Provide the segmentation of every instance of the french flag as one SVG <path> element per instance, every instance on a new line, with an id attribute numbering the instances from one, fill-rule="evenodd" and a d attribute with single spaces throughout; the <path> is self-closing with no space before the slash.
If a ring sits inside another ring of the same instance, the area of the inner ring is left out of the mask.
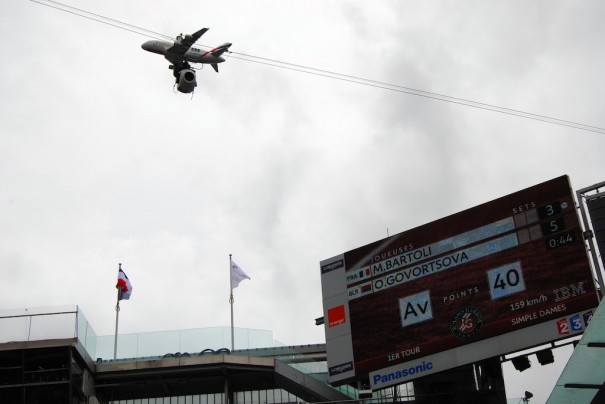
<path id="1" fill-rule="evenodd" d="M 118 300 L 129 300 L 132 290 L 132 286 L 128 278 L 120 267 L 118 275 L 118 280 L 116 286 L 119 291 L 119 295 Z"/>

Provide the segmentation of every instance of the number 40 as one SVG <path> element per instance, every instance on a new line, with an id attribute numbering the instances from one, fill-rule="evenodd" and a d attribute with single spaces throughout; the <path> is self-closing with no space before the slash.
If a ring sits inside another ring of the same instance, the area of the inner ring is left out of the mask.
<path id="1" fill-rule="evenodd" d="M 525 290 L 522 270 L 520 262 L 518 261 L 513 263 L 489 270 L 487 273 L 491 296 L 493 300 L 497 299 Z"/>
<path id="2" fill-rule="evenodd" d="M 516 268 L 512 268 L 507 271 L 504 278 L 500 272 L 496 274 L 496 278 L 494 282 L 493 289 L 501 288 L 499 289 L 505 289 L 508 287 L 513 287 L 518 285 L 520 281 L 520 277 L 519 273 Z"/>

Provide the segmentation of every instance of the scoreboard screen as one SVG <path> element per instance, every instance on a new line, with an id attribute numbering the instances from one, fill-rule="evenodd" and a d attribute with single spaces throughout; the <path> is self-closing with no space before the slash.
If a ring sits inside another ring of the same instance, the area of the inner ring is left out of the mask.
<path id="1" fill-rule="evenodd" d="M 568 178 L 563 176 L 552 180 L 339 255 L 320 263 L 330 384 L 338 384 L 368 378 L 372 389 L 378 389 L 487 358 L 520 350 L 580 333 L 584 330 L 598 304 L 596 291 Z"/>

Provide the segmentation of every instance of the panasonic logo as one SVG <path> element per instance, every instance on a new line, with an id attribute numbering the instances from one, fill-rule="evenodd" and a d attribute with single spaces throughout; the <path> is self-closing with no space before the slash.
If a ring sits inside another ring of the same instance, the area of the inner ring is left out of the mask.
<path id="1" fill-rule="evenodd" d="M 375 374 L 373 377 L 373 384 L 376 385 L 380 383 L 388 383 L 388 382 L 404 378 L 429 371 L 433 369 L 433 363 L 423 361 L 422 364 L 384 374 Z"/>

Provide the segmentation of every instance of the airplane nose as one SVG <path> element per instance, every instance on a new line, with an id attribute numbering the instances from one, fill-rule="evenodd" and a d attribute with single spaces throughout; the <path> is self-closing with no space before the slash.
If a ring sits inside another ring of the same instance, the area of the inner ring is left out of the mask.
<path id="1" fill-rule="evenodd" d="M 142 49 L 152 52 L 154 47 L 153 48 L 154 41 L 147 41 L 141 45 Z"/>
<path id="2" fill-rule="evenodd" d="M 143 49 L 150 52 L 158 54 L 163 54 L 166 47 L 167 46 L 161 46 L 164 44 L 160 41 L 152 40 L 146 42 L 141 45 L 142 49 Z"/>

